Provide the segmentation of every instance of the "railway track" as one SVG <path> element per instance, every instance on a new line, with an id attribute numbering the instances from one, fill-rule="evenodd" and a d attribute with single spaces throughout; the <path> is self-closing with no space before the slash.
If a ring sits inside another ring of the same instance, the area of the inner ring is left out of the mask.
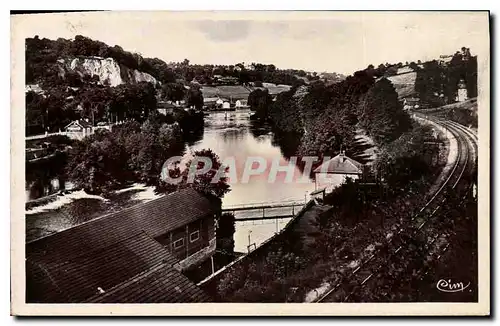
<path id="1" fill-rule="evenodd" d="M 412 240 L 419 236 L 427 236 L 428 241 L 425 247 L 433 256 L 439 259 L 442 253 L 446 251 L 448 246 L 446 238 L 446 234 L 442 233 L 438 226 L 439 222 L 434 217 L 445 201 L 450 192 L 455 192 L 464 187 L 464 192 L 470 191 L 471 186 L 467 184 L 462 187 L 461 182 L 464 176 L 474 171 L 477 157 L 477 137 L 475 133 L 460 124 L 431 117 L 430 120 L 446 128 L 457 139 L 457 158 L 451 170 L 443 183 L 427 202 L 425 206 L 405 226 L 400 228 L 396 235 L 389 238 L 387 242 L 374 251 L 370 256 L 360 263 L 357 267 L 344 277 L 332 288 L 315 302 L 346 302 L 355 294 L 360 293 L 369 286 L 371 282 L 382 277 L 387 271 L 388 262 L 399 262 L 400 270 L 405 271 L 409 267 L 404 258 L 412 253 L 413 244 Z"/>

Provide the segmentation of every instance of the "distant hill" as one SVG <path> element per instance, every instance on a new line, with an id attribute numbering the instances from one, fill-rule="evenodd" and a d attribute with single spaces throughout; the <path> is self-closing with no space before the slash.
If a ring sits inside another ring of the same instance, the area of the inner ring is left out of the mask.
<path id="1" fill-rule="evenodd" d="M 413 71 L 414 70 L 409 70 L 397 75 L 387 77 L 388 80 L 391 81 L 395 88 L 399 98 L 402 98 L 415 95 L 416 91 L 415 90 L 415 83 L 417 76 L 417 72 Z"/>

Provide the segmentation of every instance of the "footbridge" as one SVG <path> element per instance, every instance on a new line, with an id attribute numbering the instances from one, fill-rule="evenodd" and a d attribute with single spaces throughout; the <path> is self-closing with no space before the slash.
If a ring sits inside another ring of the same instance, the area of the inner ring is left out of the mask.
<path id="1" fill-rule="evenodd" d="M 223 204 L 222 211 L 224 213 L 232 213 L 235 217 L 236 222 L 241 221 L 246 221 L 269 220 L 289 218 L 293 217 L 306 203 L 303 201 L 286 201 L 282 202 L 270 202 L 246 204 L 230 205 L 224 206 Z"/>

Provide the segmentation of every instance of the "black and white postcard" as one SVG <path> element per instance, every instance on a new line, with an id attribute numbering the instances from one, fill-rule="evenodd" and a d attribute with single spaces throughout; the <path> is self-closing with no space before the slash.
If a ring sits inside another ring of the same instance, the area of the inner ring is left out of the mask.
<path id="1" fill-rule="evenodd" d="M 11 15 L 12 144 L 11 221 L 12 315 L 490 315 L 490 153 L 490 58 L 489 13 L 485 11 L 437 12 L 386 11 L 178 12 L 110 11 Z"/>

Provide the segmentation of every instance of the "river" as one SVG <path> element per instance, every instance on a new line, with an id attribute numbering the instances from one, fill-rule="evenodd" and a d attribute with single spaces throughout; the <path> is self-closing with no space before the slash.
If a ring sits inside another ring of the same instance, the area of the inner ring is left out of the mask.
<path id="1" fill-rule="evenodd" d="M 269 182 L 269 172 L 273 160 L 284 166 L 289 163 L 279 146 L 273 140 L 274 136 L 269 127 L 263 126 L 256 126 L 250 118 L 250 110 L 239 110 L 231 112 L 215 112 L 205 116 L 205 126 L 203 135 L 197 140 L 186 145 L 186 156 L 197 150 L 211 148 L 223 161 L 229 158 L 234 159 L 236 171 L 236 179 L 229 178 L 231 190 L 223 199 L 223 207 L 245 204 L 291 201 L 304 201 L 308 193 L 314 190 L 314 182 L 307 177 L 303 177 L 299 168 L 294 167 L 293 181 L 288 183 L 283 172 L 278 173 L 275 182 Z M 110 211 L 117 210 L 138 203 L 157 198 L 150 187 L 136 186 L 118 191 L 116 195 L 108 200 L 95 196 L 86 195 L 83 191 L 76 192 L 69 195 L 61 196 L 52 202 L 26 211 L 27 241 L 32 240 L 90 220 Z M 237 222 L 235 236 L 235 251 L 246 252 L 249 242 L 258 246 L 276 232 L 282 229 L 289 219 Z M 259 157 L 265 160 L 267 165 L 265 170 L 258 175 L 251 176 L 247 183 L 242 182 L 242 175 L 247 158 Z"/>
<path id="2" fill-rule="evenodd" d="M 210 113 L 205 119 L 205 129 L 202 139 L 187 147 L 189 152 L 210 147 L 222 160 L 234 158 L 236 173 L 236 180 L 230 178 L 231 191 L 223 197 L 223 207 L 272 202 L 304 201 L 308 193 L 314 190 L 314 182 L 307 177 L 303 177 L 302 173 L 298 167 L 294 168 L 293 178 L 292 182 L 287 182 L 285 173 L 279 171 L 274 182 L 269 182 L 269 173 L 273 160 L 284 166 L 289 164 L 281 149 L 273 140 L 274 136 L 269 127 L 256 125 L 250 118 L 250 110 L 236 110 L 238 111 Z M 258 245 L 270 237 L 285 226 L 289 219 L 282 219 L 278 220 L 272 220 L 237 222 L 235 236 L 235 251 L 245 252 L 249 243 Z M 248 183 L 244 183 L 242 179 L 244 168 L 248 158 L 256 157 L 263 158 L 266 163 L 266 169 L 261 174 L 249 177 Z"/>

